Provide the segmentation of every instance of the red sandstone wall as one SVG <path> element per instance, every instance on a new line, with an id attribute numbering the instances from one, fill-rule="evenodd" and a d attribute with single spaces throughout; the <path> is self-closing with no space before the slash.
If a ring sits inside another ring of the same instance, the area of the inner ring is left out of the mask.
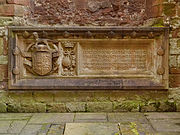
<path id="1" fill-rule="evenodd" d="M 47 24 L 74 25 L 98 25 L 102 26 L 107 25 L 125 26 L 129 25 L 134 26 L 143 25 L 147 19 L 160 16 L 162 12 L 162 1 L 160 0 L 155 0 L 157 1 L 151 0 L 96 0 L 42 0 L 35 0 L 35 1 L 31 6 L 31 11 L 28 15 L 28 19 L 33 23 L 35 22 L 43 24 Z"/>

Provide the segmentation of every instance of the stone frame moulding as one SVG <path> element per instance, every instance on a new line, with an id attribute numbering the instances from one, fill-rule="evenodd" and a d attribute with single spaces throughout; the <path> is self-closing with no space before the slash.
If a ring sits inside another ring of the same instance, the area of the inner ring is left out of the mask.
<path id="1" fill-rule="evenodd" d="M 168 65 L 169 45 L 168 37 L 169 35 L 169 27 L 127 27 L 129 28 L 121 27 L 75 27 L 34 27 L 12 26 L 8 28 L 9 48 L 8 88 L 13 90 L 45 90 L 49 89 L 54 90 L 70 90 L 74 89 L 79 90 L 96 90 L 137 89 L 168 89 L 169 83 L 169 69 Z"/>

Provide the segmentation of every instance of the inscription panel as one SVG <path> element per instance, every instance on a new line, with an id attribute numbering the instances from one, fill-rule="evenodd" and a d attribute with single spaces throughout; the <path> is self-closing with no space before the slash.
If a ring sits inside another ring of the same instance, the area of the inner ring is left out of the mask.
<path id="1" fill-rule="evenodd" d="M 9 89 L 25 90 L 30 89 L 49 89 L 54 90 L 75 89 L 79 90 L 92 89 L 114 89 L 168 89 L 168 35 L 168 28 L 131 28 L 109 27 L 75 27 L 45 28 L 37 27 L 39 28 L 31 27 L 10 27 L 9 32 L 9 69 L 8 71 L 9 77 L 8 81 Z"/>
<path id="2" fill-rule="evenodd" d="M 95 41 L 86 41 L 86 44 L 83 45 L 83 42 L 80 46 L 79 57 L 79 67 L 80 71 L 79 74 L 82 75 L 96 75 L 101 76 L 108 75 L 118 76 L 122 74 L 122 73 L 126 74 L 135 73 L 141 72 L 141 74 L 146 73 L 144 74 L 150 73 L 149 69 L 151 69 L 150 65 L 152 65 L 152 59 L 149 59 L 152 57 L 150 51 L 151 45 L 153 40 L 150 40 L 145 42 L 141 40 L 132 40 L 133 43 L 129 43 L 132 41 L 127 40 L 121 41 L 123 40 L 111 40 L 110 42 L 105 40 L 100 40 L 97 42 L 101 45 L 97 45 L 93 43 L 98 41 L 97 40 Z"/>

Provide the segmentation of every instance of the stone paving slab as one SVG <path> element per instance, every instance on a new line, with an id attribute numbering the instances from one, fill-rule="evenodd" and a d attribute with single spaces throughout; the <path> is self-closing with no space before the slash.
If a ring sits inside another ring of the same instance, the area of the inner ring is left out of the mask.
<path id="1" fill-rule="evenodd" d="M 122 134 L 123 135 L 138 135 L 136 134 L 141 135 L 155 135 L 156 132 L 155 132 L 151 126 L 152 125 L 147 124 L 143 124 L 132 122 L 128 122 L 124 123 L 120 123 L 120 130 Z"/>
<path id="2" fill-rule="evenodd" d="M 13 121 L 0 121 L 0 133 L 8 133 L 8 130 L 12 122 Z"/>
<path id="3" fill-rule="evenodd" d="M 67 123 L 66 126 L 65 130 L 64 135 L 118 135 L 120 132 L 118 128 L 118 124 L 116 123 Z"/>
<path id="4" fill-rule="evenodd" d="M 180 119 L 178 123 L 174 123 L 170 121 L 172 120 L 167 121 L 159 120 L 150 120 L 151 123 L 154 129 L 157 131 L 164 132 L 162 131 L 167 132 L 180 132 Z"/>
<path id="5" fill-rule="evenodd" d="M 111 122 L 133 122 L 146 123 L 147 125 L 148 121 L 144 115 L 143 113 L 109 113 L 107 114 L 108 116 L 108 121 Z"/>
<path id="6" fill-rule="evenodd" d="M 180 135 L 180 113 L 129 113 L 125 113 L 36 113 L 32 114 L 24 113 L 12 113 L 10 114 L 0 113 L 0 135 L 69 135 L 68 133 L 64 134 L 65 131 L 69 133 L 66 129 L 70 128 L 71 130 L 72 126 L 69 127 L 70 124 L 73 125 L 73 130 L 78 133 L 82 133 L 74 128 L 76 127 L 78 130 L 78 126 L 83 129 L 82 132 L 83 134 L 85 129 L 93 128 L 92 133 L 86 135 L 107 135 L 109 134 L 114 131 L 115 126 L 120 134 L 110 134 L 113 135 Z M 106 131 L 105 126 L 109 127 L 107 132 L 108 134 L 106 134 L 99 132 L 98 127 Z M 109 128 L 112 126 L 106 126 L 109 124 L 114 126 L 111 129 Z M 87 125 L 90 124 L 90 126 Z M 117 125 L 120 124 L 120 126 Z"/>
<path id="7" fill-rule="evenodd" d="M 41 129 L 42 127 L 42 125 L 27 125 L 22 131 L 19 135 L 37 135 Z"/>
<path id="8" fill-rule="evenodd" d="M 179 118 L 180 118 L 180 113 L 178 112 L 165 112 L 157 113 L 159 112 L 156 112 L 152 113 L 145 113 L 145 116 L 149 119 L 169 119 L 169 118 L 171 119 L 176 118 L 174 119 Z"/>
<path id="9" fill-rule="evenodd" d="M 41 113 L 37 114 L 34 114 L 31 119 L 30 118 L 29 124 L 46 124 L 44 123 L 58 124 L 70 122 L 73 122 L 74 118 L 74 113 Z"/>
<path id="10" fill-rule="evenodd" d="M 156 133 L 156 135 L 180 135 L 180 132 L 158 132 L 160 133 Z"/>
<path id="11" fill-rule="evenodd" d="M 107 114 L 105 113 L 76 113 L 75 116 L 74 122 L 85 122 L 83 123 L 88 122 L 92 122 L 90 123 L 95 122 L 107 122 Z"/>
<path id="12" fill-rule="evenodd" d="M 47 135 L 48 132 L 50 127 L 51 127 L 51 124 L 43 124 L 40 130 L 39 130 L 37 135 Z"/>
<path id="13" fill-rule="evenodd" d="M 63 135 L 65 126 L 65 124 L 60 124 L 62 125 L 51 125 L 51 126 L 47 134 L 48 135 Z"/>
<path id="14" fill-rule="evenodd" d="M 34 115 L 31 113 L 0 113 L 0 121 L 4 120 L 2 121 L 7 120 L 25 120 L 29 119 Z"/>
<path id="15" fill-rule="evenodd" d="M 169 134 L 173 132 L 180 132 L 180 113 L 172 112 L 170 113 L 145 113 L 145 115 L 150 122 L 154 129 L 159 132 L 164 132 L 162 133 L 161 134 L 165 133 L 163 134 L 165 134 L 166 131 L 168 135 Z"/>
<path id="16" fill-rule="evenodd" d="M 5 133 L 1 134 L 0 132 L 0 135 L 20 135 L 18 134 L 3 134 Z"/>
<path id="17" fill-rule="evenodd" d="M 20 133 L 22 129 L 26 126 L 27 122 L 26 120 L 17 120 L 19 121 L 14 121 L 11 123 L 7 132 L 10 133 Z"/>

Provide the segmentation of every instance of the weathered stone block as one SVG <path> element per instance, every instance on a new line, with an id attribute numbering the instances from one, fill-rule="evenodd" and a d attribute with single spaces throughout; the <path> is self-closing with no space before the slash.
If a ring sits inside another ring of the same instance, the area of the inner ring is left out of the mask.
<path id="1" fill-rule="evenodd" d="M 0 5 L 6 4 L 6 0 L 0 0 Z"/>
<path id="2" fill-rule="evenodd" d="M 162 112 L 172 112 L 176 111 L 176 106 L 174 102 L 162 101 L 159 102 L 159 106 L 157 110 L 157 111 Z"/>
<path id="3" fill-rule="evenodd" d="M 143 112 L 155 112 L 157 109 L 157 105 L 155 101 L 147 104 L 140 104 L 140 111 Z"/>
<path id="4" fill-rule="evenodd" d="M 162 0 L 152 0 L 152 6 L 158 5 L 162 4 Z"/>
<path id="5" fill-rule="evenodd" d="M 8 105 L 10 103 L 24 103 L 33 104 L 34 102 L 32 95 L 32 92 L 8 92 L 6 96 L 7 96 L 7 101 Z"/>
<path id="6" fill-rule="evenodd" d="M 8 133 L 8 130 L 12 122 L 13 121 L 2 121 L 1 123 L 0 121 L 0 125 L 1 129 L 0 127 L 0 133 Z"/>
<path id="7" fill-rule="evenodd" d="M 46 105 L 47 112 L 61 112 L 62 113 L 63 112 L 67 112 L 66 107 L 64 103 L 50 103 Z"/>
<path id="8" fill-rule="evenodd" d="M 8 75 L 8 70 L 7 72 L 8 68 L 7 65 L 0 65 L 0 81 L 5 81 L 6 80 Z"/>
<path id="9" fill-rule="evenodd" d="M 29 125 L 25 126 L 25 127 L 21 132 L 21 134 L 26 135 L 40 134 L 39 131 L 41 130 L 42 126 L 43 125 Z"/>
<path id="10" fill-rule="evenodd" d="M 1 55 L 0 58 L 0 64 L 7 64 L 8 63 L 8 59 L 7 56 L 5 56 Z"/>
<path id="11" fill-rule="evenodd" d="M 21 94 L 18 92 L 10 92 L 8 93 L 7 94 L 7 101 L 8 105 L 10 103 L 20 103 L 21 101 Z"/>
<path id="12" fill-rule="evenodd" d="M 63 92 L 59 91 L 61 92 L 55 92 L 54 95 L 54 101 L 57 102 L 70 102 L 74 101 L 74 97 L 75 99 L 74 94 L 73 92 L 67 92 L 69 91 Z M 80 98 L 81 100 L 81 97 Z M 83 98 L 83 97 L 82 96 L 82 98 Z"/>
<path id="13" fill-rule="evenodd" d="M 27 123 L 27 120 L 17 120 L 19 121 L 14 121 L 12 122 L 10 127 L 12 127 L 8 129 L 8 133 L 13 133 L 20 134 L 20 133 Z"/>
<path id="14" fill-rule="evenodd" d="M 69 123 L 73 123 L 74 117 L 75 114 L 73 113 L 55 113 L 57 114 L 53 113 L 43 113 L 39 114 L 41 113 L 36 113 L 36 115 L 35 113 L 31 119 L 30 118 L 29 124 L 42 124 L 49 123 L 54 124 L 58 125 L 56 124 Z"/>
<path id="15" fill-rule="evenodd" d="M 110 101 L 115 102 L 120 102 L 124 100 L 126 100 L 127 96 L 125 95 L 128 95 L 128 92 L 120 91 L 122 92 L 118 91 L 112 91 L 110 94 Z"/>
<path id="16" fill-rule="evenodd" d="M 174 17 L 171 19 L 171 23 L 170 24 L 173 29 L 179 28 L 180 26 L 180 17 Z"/>
<path id="17" fill-rule="evenodd" d="M 0 15 L 3 16 L 23 16 L 24 15 L 24 11 L 25 11 L 23 6 L 19 5 L 11 4 L 6 4 L 4 5 L 0 5 Z"/>
<path id="18" fill-rule="evenodd" d="M 5 26 L 14 24 L 13 23 L 13 18 L 11 17 L 0 17 L 0 26 Z"/>
<path id="19" fill-rule="evenodd" d="M 178 38 L 173 38 L 175 39 L 170 39 L 170 54 L 179 54 L 180 53 L 180 49 L 177 45 Z"/>
<path id="20" fill-rule="evenodd" d="M 14 103 L 7 104 L 7 112 L 12 112 L 17 113 L 18 112 L 22 112 L 21 108 L 22 110 L 22 108 L 20 104 L 21 103 L 16 102 Z"/>
<path id="21" fill-rule="evenodd" d="M 64 133 L 65 128 L 65 124 L 59 124 L 57 125 L 51 125 L 51 126 L 48 132 L 48 135 L 63 135 Z"/>
<path id="22" fill-rule="evenodd" d="M 116 112 L 122 112 L 126 111 L 126 112 L 128 111 L 135 112 L 133 111 L 138 112 L 139 110 L 139 104 L 141 104 L 137 101 L 123 101 L 121 102 L 113 102 L 113 111 Z"/>
<path id="23" fill-rule="evenodd" d="M 120 132 L 116 123 L 67 123 L 66 126 L 65 130 L 64 135 L 114 135 L 112 134 L 116 135 L 120 134 Z"/>
<path id="24" fill-rule="evenodd" d="M 145 124 L 149 123 L 147 119 L 144 115 L 143 113 L 136 112 L 132 113 L 134 112 L 128 112 L 124 113 L 120 112 L 121 113 L 108 113 L 107 115 L 109 122 L 116 122 L 125 124 L 125 123 L 127 124 L 129 122 L 141 123 Z M 128 133 L 127 135 L 129 135 Z"/>
<path id="25" fill-rule="evenodd" d="M 112 102 L 88 102 L 87 105 L 87 111 L 90 112 L 112 112 Z"/>
<path id="26" fill-rule="evenodd" d="M 0 38 L 0 55 L 4 54 L 3 53 L 3 47 L 4 49 L 3 45 L 4 46 L 3 42 L 3 38 Z M 1 21 L 1 18 L 0 20 Z M 1 23 L 2 22 L 0 22 L 0 23 Z"/>
<path id="27" fill-rule="evenodd" d="M 49 103 L 53 102 L 53 98 L 54 94 L 52 92 L 48 92 L 42 91 L 40 92 L 35 92 L 34 91 L 33 96 L 35 100 L 35 101 L 45 103 Z"/>
<path id="28" fill-rule="evenodd" d="M 0 103 L 0 113 L 4 113 L 7 112 L 7 105 L 5 103 L 1 102 Z"/>
<path id="29" fill-rule="evenodd" d="M 175 55 L 169 57 L 169 66 L 172 67 L 177 67 L 177 56 L 176 55 L 174 56 Z"/>
<path id="30" fill-rule="evenodd" d="M 180 56 L 178 56 L 177 59 L 177 66 L 180 67 Z"/>
<path id="31" fill-rule="evenodd" d="M 86 110 L 86 103 L 84 102 L 69 102 L 71 103 L 66 103 L 66 107 L 68 112 L 85 112 Z"/>
<path id="32" fill-rule="evenodd" d="M 180 112 L 180 102 L 179 100 L 176 104 L 176 111 L 179 112 Z"/>
<path id="33" fill-rule="evenodd" d="M 170 31 L 172 34 L 172 38 L 180 38 L 180 28 L 175 28 L 177 29 L 172 29 L 174 30 Z"/>
<path id="34" fill-rule="evenodd" d="M 173 88 L 180 87 L 180 75 L 178 74 L 170 74 L 170 83 L 169 84 L 171 88 Z"/>
<path id="35" fill-rule="evenodd" d="M 155 5 L 154 7 L 153 5 L 151 11 L 152 17 L 156 18 L 154 17 L 158 17 L 162 16 L 162 5 Z"/>
<path id="36" fill-rule="evenodd" d="M 176 9 L 176 5 L 172 3 L 167 3 L 163 4 L 163 11 L 165 15 L 170 16 L 175 16 L 176 15 L 176 11 L 175 7 Z"/>
<path id="37" fill-rule="evenodd" d="M 0 15 L 3 16 L 13 16 L 14 14 L 14 5 L 10 5 L 6 4 L 7 5 L 0 5 Z"/>
<path id="38" fill-rule="evenodd" d="M 29 103 L 31 104 L 26 103 L 22 103 L 21 106 L 20 112 L 24 112 L 25 113 L 29 112 L 30 113 L 31 112 L 33 113 L 38 112 L 42 112 L 40 113 L 46 112 L 46 104 L 42 103 Z"/>
<path id="39" fill-rule="evenodd" d="M 106 102 L 104 101 L 109 101 L 110 95 L 111 92 L 107 92 L 101 91 L 103 92 L 94 92 L 94 96 L 93 100 L 96 101 L 97 101 L 104 102 L 102 101 Z"/>
<path id="40" fill-rule="evenodd" d="M 92 123 L 97 122 L 107 122 L 107 114 L 105 113 L 89 113 L 85 112 L 87 113 L 76 113 L 75 116 L 74 121 L 75 123 L 82 122 L 86 123 L 87 122 L 94 122 Z"/>
<path id="41" fill-rule="evenodd" d="M 21 103 L 26 103 L 33 104 L 34 102 L 33 96 L 33 92 L 27 92 L 29 91 L 25 92 L 21 92 L 19 93 L 20 95 L 19 96 L 21 97 L 20 100 Z"/>
<path id="42" fill-rule="evenodd" d="M 8 5 L 9 4 L 13 4 L 24 5 L 29 5 L 30 3 L 30 1 L 28 0 L 7 0 Z"/>
<path id="43" fill-rule="evenodd" d="M 74 98 L 72 99 L 76 102 L 83 102 L 90 101 L 94 101 L 94 99 L 95 91 L 80 91 L 76 92 L 71 92 L 75 94 L 70 94 L 73 95 Z"/>
<path id="44" fill-rule="evenodd" d="M 2 90 L 0 90 L 0 102 L 2 102 L 6 103 L 7 101 L 8 96 L 7 95 L 6 91 Z"/>
<path id="45" fill-rule="evenodd" d="M 54 92 L 54 101 L 57 102 L 83 102 L 90 101 L 94 101 L 94 92 L 92 91 L 93 92 L 89 91 L 84 91 L 86 92 L 78 91 L 75 92 L 71 91 L 61 91 L 57 92 Z"/>

